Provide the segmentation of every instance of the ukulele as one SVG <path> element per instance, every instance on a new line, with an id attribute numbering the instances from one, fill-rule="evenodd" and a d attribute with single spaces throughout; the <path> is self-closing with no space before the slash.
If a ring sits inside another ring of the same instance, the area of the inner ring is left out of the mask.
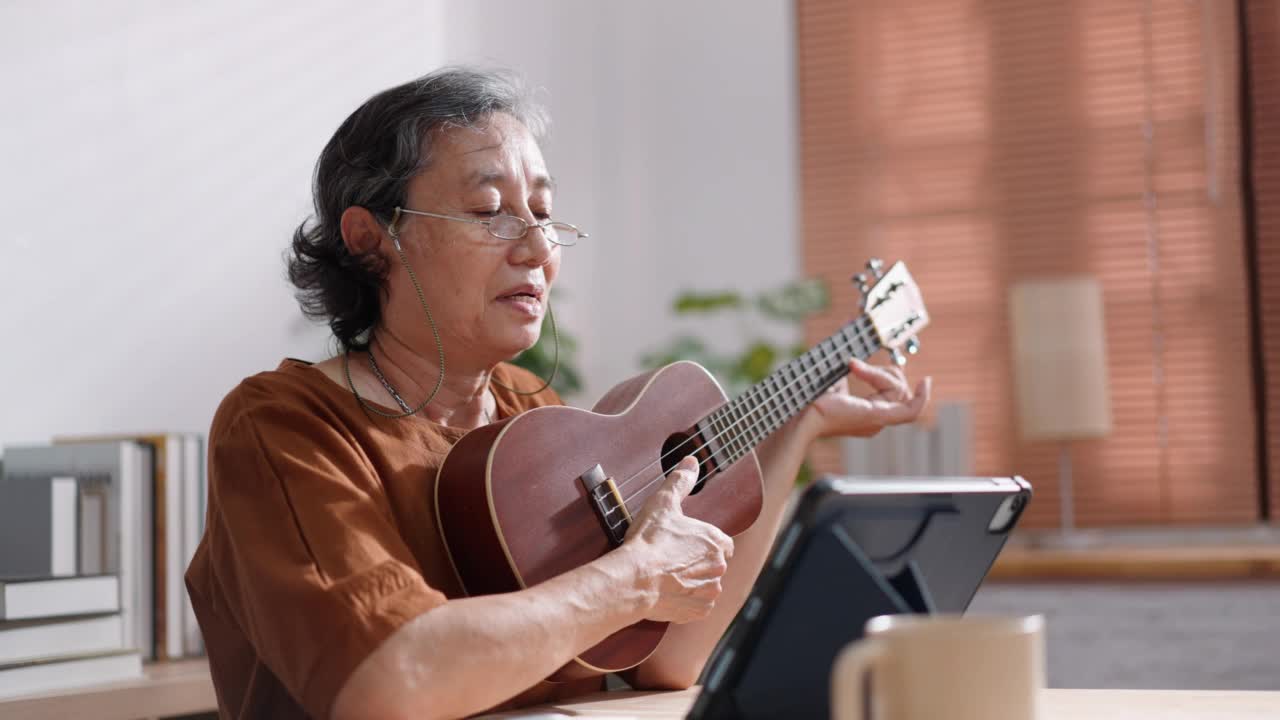
<path id="1" fill-rule="evenodd" d="M 716 526 L 733 537 L 755 522 L 763 503 L 763 475 L 753 449 L 847 374 L 850 357 L 865 358 L 886 349 L 900 366 L 919 348 L 915 335 L 930 322 L 918 288 L 901 261 L 887 270 L 874 258 L 855 279 L 862 293 L 862 315 L 730 401 L 711 373 L 694 362 L 677 362 L 624 381 L 605 394 L 591 411 L 564 406 L 539 407 L 468 432 L 450 450 L 436 475 L 435 498 L 438 526 L 453 567 L 468 596 L 502 593 L 524 589 L 592 561 L 622 544 L 633 518 L 668 472 L 685 456 L 694 455 L 699 464 L 699 478 L 682 507 L 685 514 Z M 569 680 L 625 670 L 640 664 L 656 649 L 668 623 L 642 621 L 617 632 L 579 655 L 552 675 L 553 680 Z"/>

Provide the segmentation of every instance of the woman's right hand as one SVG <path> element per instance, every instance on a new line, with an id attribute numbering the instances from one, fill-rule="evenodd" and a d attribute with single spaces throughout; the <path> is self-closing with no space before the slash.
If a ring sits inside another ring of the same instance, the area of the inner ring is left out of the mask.
<path id="1" fill-rule="evenodd" d="M 695 458 L 685 457 L 671 472 L 634 518 L 623 545 L 636 558 L 637 584 L 649 596 L 650 606 L 645 619 L 677 623 L 684 623 L 704 618 L 709 614 L 721 592 L 721 581 L 733 552 L 734 541 L 716 526 L 684 515 L 681 502 L 689 495 L 697 480 L 698 468 Z"/>

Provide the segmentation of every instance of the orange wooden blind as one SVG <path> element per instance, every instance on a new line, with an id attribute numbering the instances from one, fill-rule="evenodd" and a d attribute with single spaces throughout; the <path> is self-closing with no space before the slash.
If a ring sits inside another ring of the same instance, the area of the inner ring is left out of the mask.
<path id="1" fill-rule="evenodd" d="M 1240 211 L 1236 23 L 1232 2 L 1179 0 L 798 0 L 798 24 L 804 269 L 835 289 L 832 310 L 806 327 L 814 341 L 857 312 L 849 277 L 869 255 L 908 262 L 934 318 L 908 374 L 933 374 L 938 400 L 967 401 L 973 407 L 976 473 L 1024 474 L 1037 489 L 1026 523 L 1043 526 L 1057 523 L 1057 444 L 1019 440 L 1012 373 L 1007 298 L 1012 282 L 1082 271 L 1099 277 L 1104 293 L 1114 431 L 1104 439 L 1074 444 L 1077 524 L 1247 523 L 1258 517 L 1247 294 Z M 830 447 L 813 459 L 819 470 L 837 470 L 838 454 Z"/>
<path id="2" fill-rule="evenodd" d="M 1276 466 L 1280 455 L 1280 436 L 1273 430 L 1280 429 L 1280 92 L 1280 4 L 1270 0 L 1248 0 L 1244 5 L 1248 30 L 1247 55 L 1252 129 L 1252 179 L 1254 194 L 1256 242 L 1252 259 L 1256 264 L 1259 339 L 1263 359 L 1266 427 L 1272 429 L 1267 438 L 1269 462 L 1269 501 L 1272 518 L 1280 518 L 1280 469 Z"/>

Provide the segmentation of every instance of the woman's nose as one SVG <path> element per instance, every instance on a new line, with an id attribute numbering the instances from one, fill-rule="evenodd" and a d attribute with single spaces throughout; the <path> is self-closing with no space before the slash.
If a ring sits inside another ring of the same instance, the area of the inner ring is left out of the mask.
<path id="1" fill-rule="evenodd" d="M 558 246 L 550 240 L 550 234 L 555 231 L 530 222 L 523 237 L 513 242 L 513 262 L 537 267 L 548 263 Z"/>

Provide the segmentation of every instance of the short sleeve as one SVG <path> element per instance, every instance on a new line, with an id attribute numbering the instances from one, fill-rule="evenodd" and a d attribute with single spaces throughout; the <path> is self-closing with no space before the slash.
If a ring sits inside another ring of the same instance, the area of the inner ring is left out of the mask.
<path id="1" fill-rule="evenodd" d="M 328 718 L 335 696 L 357 666 L 403 624 L 447 600 L 443 594 L 428 585 L 398 530 L 385 492 L 365 455 L 341 428 L 297 405 L 263 405 L 241 413 L 222 426 L 216 419 L 210 440 L 210 512 L 210 561 L 228 607 L 219 608 L 239 625 L 263 662 L 311 716 Z"/>

